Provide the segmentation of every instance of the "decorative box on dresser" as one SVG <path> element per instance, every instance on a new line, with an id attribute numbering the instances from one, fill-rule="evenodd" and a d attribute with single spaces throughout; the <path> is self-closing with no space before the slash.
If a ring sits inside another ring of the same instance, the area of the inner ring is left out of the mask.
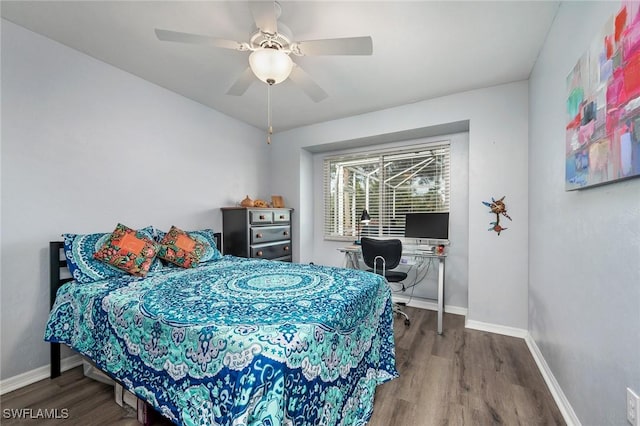
<path id="1" fill-rule="evenodd" d="M 222 232 L 223 236 L 222 241 L 223 253 L 243 257 L 287 261 L 291 262 L 292 258 L 291 235 L 291 216 L 293 209 L 285 208 L 270 208 L 224 207 L 222 209 L 223 228 Z"/>

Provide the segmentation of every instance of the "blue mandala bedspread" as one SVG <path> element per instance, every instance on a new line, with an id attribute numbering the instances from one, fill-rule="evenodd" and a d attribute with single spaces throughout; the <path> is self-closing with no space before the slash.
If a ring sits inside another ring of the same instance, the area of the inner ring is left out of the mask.
<path id="1" fill-rule="evenodd" d="M 71 282 L 60 288 L 45 330 L 45 341 L 64 343 L 91 359 L 131 391 L 147 401 L 166 417 L 181 425 L 304 425 L 364 425 L 371 417 L 375 386 L 397 377 L 390 291 L 382 277 L 357 270 L 226 257 L 192 269 L 165 268 L 144 278 L 124 277 L 83 284 Z"/>

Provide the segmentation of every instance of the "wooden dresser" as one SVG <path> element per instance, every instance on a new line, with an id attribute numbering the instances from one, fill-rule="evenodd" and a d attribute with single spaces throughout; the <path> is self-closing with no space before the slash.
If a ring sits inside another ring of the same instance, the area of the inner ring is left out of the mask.
<path id="1" fill-rule="evenodd" d="M 288 261 L 292 261 L 291 218 L 293 209 L 285 208 L 260 208 L 226 207 L 222 209 L 223 228 L 222 232 L 223 236 L 222 241 L 223 253 L 243 257 Z"/>

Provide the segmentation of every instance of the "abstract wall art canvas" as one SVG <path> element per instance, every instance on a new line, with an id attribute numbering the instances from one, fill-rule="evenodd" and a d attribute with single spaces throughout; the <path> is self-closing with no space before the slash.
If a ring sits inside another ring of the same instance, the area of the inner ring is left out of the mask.
<path id="1" fill-rule="evenodd" d="M 566 166 L 565 189 L 571 190 L 609 183 L 633 177 L 640 176 L 640 1 L 624 1 L 619 11 L 611 17 L 567 77 L 566 109 L 567 113 L 566 140 Z"/>

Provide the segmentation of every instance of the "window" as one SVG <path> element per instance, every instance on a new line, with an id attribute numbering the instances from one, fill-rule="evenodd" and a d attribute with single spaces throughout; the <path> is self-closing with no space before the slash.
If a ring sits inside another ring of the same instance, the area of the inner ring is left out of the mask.
<path id="1" fill-rule="evenodd" d="M 405 220 L 405 213 L 434 212 L 449 212 L 450 172 L 450 145 L 449 141 L 411 147 L 406 147 L 401 150 L 372 152 L 327 158 L 324 162 L 324 235 L 326 239 L 350 240 L 358 236 L 359 231 L 363 236 L 404 236 Z M 364 225 L 359 222 L 363 209 L 368 211 L 371 221 Z"/>

